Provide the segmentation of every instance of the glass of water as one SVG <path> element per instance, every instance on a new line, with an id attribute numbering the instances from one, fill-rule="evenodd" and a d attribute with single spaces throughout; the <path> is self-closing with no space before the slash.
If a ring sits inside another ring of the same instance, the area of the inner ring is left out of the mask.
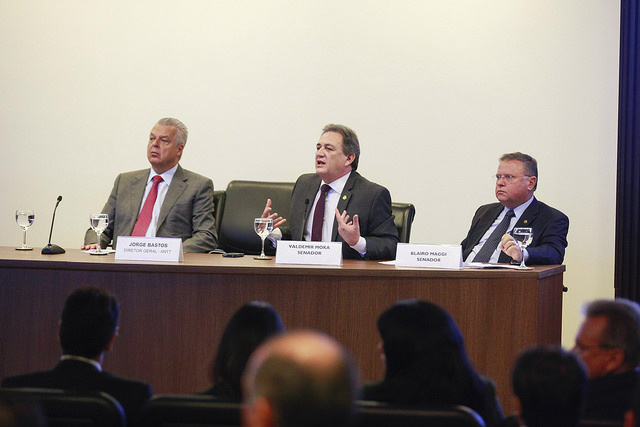
<path id="1" fill-rule="evenodd" d="M 108 226 L 109 222 L 109 218 L 107 214 L 90 214 L 90 226 L 95 232 L 97 236 L 98 245 L 97 249 L 90 254 L 100 255 L 104 255 L 108 253 L 108 252 L 102 250 L 100 242 L 102 233 Z"/>
<path id="2" fill-rule="evenodd" d="M 19 226 L 23 231 L 23 243 L 21 247 L 16 248 L 16 250 L 32 250 L 33 248 L 29 247 L 26 242 L 27 230 L 33 223 L 35 218 L 35 213 L 33 209 L 17 209 L 16 212 L 16 221 Z"/>
<path id="3" fill-rule="evenodd" d="M 262 246 L 261 255 L 253 258 L 260 260 L 268 260 L 272 258 L 267 256 L 266 256 L 264 252 L 265 238 L 272 232 L 273 228 L 273 219 L 269 218 L 255 218 L 254 223 L 254 228 L 255 232 L 259 235 L 262 241 Z"/>
<path id="4" fill-rule="evenodd" d="M 522 261 L 518 269 L 532 269 L 532 267 L 528 267 L 525 265 L 523 249 L 530 245 L 533 239 L 532 228 L 521 227 L 513 229 L 512 235 L 520 248 L 522 252 Z"/>

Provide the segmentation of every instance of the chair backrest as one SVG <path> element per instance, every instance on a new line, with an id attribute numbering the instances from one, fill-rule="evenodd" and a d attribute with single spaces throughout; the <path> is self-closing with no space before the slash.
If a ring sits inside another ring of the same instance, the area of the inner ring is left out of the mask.
<path id="1" fill-rule="evenodd" d="M 123 408 L 112 396 L 102 392 L 61 390 L 53 389 L 23 388 L 0 388 L 0 395 L 16 398 L 30 399 L 40 406 L 48 427 L 125 427 L 126 420 Z"/>
<path id="2" fill-rule="evenodd" d="M 241 403 L 222 402 L 212 396 L 200 395 L 155 395 L 144 406 L 138 419 L 137 427 L 235 427 L 241 425 Z"/>
<path id="3" fill-rule="evenodd" d="M 226 190 L 215 190 L 213 196 L 214 210 L 214 214 L 216 230 L 218 237 L 220 236 L 221 226 L 221 222 L 224 210 L 224 206 L 226 197 Z"/>
<path id="4" fill-rule="evenodd" d="M 408 203 L 404 203 L 392 202 L 392 212 L 395 217 L 394 220 L 395 225 L 398 230 L 399 242 L 402 243 L 409 243 L 411 228 L 415 215 L 415 205 Z"/>
<path id="5" fill-rule="evenodd" d="M 423 409 L 419 409 L 408 407 L 397 407 L 374 402 L 359 402 L 357 411 L 358 415 L 356 426 L 361 427 L 485 427 L 484 421 L 476 412 L 465 406 L 452 406 L 443 408 Z"/>
<path id="6" fill-rule="evenodd" d="M 220 248 L 228 252 L 242 252 L 248 254 L 259 254 L 261 250 L 261 240 L 255 232 L 253 227 L 254 219 L 262 214 L 267 198 L 272 200 L 273 211 L 278 213 L 285 218 L 289 215 L 291 196 L 294 183 L 284 182 L 237 181 L 232 181 L 227 186 L 222 217 L 220 221 L 219 244 Z M 264 246 L 272 253 L 275 252 L 268 243 Z"/>

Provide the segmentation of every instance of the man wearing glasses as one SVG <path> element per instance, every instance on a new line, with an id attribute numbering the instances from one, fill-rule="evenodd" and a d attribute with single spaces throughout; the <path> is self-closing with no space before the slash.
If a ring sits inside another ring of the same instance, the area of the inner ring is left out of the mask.
<path id="1" fill-rule="evenodd" d="M 539 265 L 562 264 L 567 243 L 566 239 L 569 223 L 568 217 L 558 210 L 538 201 L 534 196 L 537 185 L 538 173 L 536 160 L 527 154 L 517 152 L 505 154 L 501 157 L 496 177 L 495 195 L 499 202 L 481 206 L 474 215 L 469 232 L 461 244 L 465 262 L 519 263 L 523 260 L 528 264 Z M 533 242 L 525 249 L 521 250 L 509 232 L 515 227 L 531 227 L 533 232 Z"/>
<path id="2" fill-rule="evenodd" d="M 622 425 L 625 413 L 630 407 L 634 392 L 639 382 L 638 364 L 640 363 L 640 307 L 637 303 L 624 299 L 597 300 L 585 305 L 585 317 L 577 333 L 573 351 L 585 364 L 589 377 L 585 409 L 582 419 L 593 420 L 612 420 Z"/>

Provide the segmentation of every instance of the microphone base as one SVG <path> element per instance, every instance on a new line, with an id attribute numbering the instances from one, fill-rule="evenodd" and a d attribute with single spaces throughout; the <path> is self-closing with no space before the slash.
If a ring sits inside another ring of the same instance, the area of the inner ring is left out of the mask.
<path id="1" fill-rule="evenodd" d="M 47 246 L 42 249 L 41 254 L 51 255 L 56 254 L 62 254 L 66 252 L 63 248 L 57 245 L 53 244 L 48 244 Z"/>

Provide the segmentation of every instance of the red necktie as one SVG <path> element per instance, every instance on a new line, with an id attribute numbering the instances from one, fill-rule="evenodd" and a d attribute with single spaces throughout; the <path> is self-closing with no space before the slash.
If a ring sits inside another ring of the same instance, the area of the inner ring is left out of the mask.
<path id="1" fill-rule="evenodd" d="M 324 218 L 325 204 L 327 194 L 331 188 L 328 184 L 323 184 L 321 188 L 321 193 L 316 205 L 314 212 L 313 222 L 312 227 L 312 236 L 311 241 L 322 241 L 322 230 Z"/>
<path id="2" fill-rule="evenodd" d="M 148 194 L 142 209 L 131 234 L 131 236 L 145 236 L 148 228 L 151 221 L 154 207 L 157 196 L 159 183 L 164 180 L 161 176 L 157 175 L 153 177 L 153 184 L 151 189 Z"/>

